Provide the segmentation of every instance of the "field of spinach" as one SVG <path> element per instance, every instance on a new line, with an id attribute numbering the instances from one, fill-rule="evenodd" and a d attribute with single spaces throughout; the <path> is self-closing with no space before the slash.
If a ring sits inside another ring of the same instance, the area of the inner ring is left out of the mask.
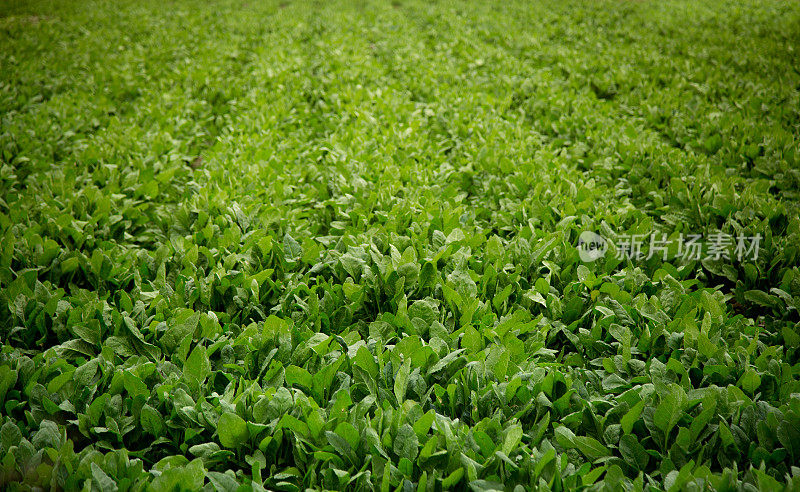
<path id="1" fill-rule="evenodd" d="M 147 0 L 93 1 L 3 0 L 0 6 L 0 487 L 6 490 L 375 490 L 386 491 L 501 490 L 800 491 L 800 4 L 788 1 L 437 1 Z M 689 255 L 679 249 L 687 237 L 735 239 L 715 254 Z M 608 241 L 606 254 L 593 262 L 582 258 L 579 239 L 588 231 Z M 619 248 L 634 235 L 644 238 L 639 256 Z M 739 237 L 759 238 L 758 248 L 737 255 Z"/>

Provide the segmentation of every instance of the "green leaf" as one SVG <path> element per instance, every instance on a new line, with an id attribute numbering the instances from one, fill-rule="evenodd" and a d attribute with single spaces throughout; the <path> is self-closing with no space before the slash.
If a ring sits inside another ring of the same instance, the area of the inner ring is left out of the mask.
<path id="1" fill-rule="evenodd" d="M 544 278 L 540 277 L 535 282 L 535 287 L 536 291 L 542 295 L 547 295 L 550 291 L 550 286 L 548 282 Z"/>
<path id="2" fill-rule="evenodd" d="M 603 457 L 611 455 L 611 451 L 595 439 L 589 436 L 574 436 L 573 441 L 574 445 L 585 455 L 590 459 L 594 460 Z"/>
<path id="3" fill-rule="evenodd" d="M 206 459 L 210 459 L 214 454 L 220 451 L 220 446 L 213 442 L 207 442 L 209 443 L 198 444 L 190 447 L 189 452 L 195 456 Z"/>
<path id="4" fill-rule="evenodd" d="M 110 477 L 95 463 L 90 464 L 93 485 L 99 490 L 103 492 L 115 492 L 119 490 L 115 481 Z"/>
<path id="5" fill-rule="evenodd" d="M 639 470 L 645 470 L 649 462 L 649 455 L 646 450 L 635 436 L 629 434 L 625 434 L 620 439 L 619 448 L 620 452 L 627 463 Z"/>
<path id="6" fill-rule="evenodd" d="M 462 348 L 451 352 L 441 359 L 429 369 L 428 373 L 431 375 L 436 373 L 444 369 L 452 364 L 453 365 L 458 364 L 457 359 L 458 361 L 460 354 L 466 350 Z"/>
<path id="7" fill-rule="evenodd" d="M 284 254 L 287 259 L 294 260 L 298 260 L 302 255 L 302 247 L 292 236 L 287 233 L 283 239 L 283 248 Z"/>
<path id="8" fill-rule="evenodd" d="M 449 490 L 456 486 L 455 485 L 459 483 L 463 477 L 464 473 L 464 468 L 458 468 L 443 479 L 441 484 L 443 490 Z"/>
<path id="9" fill-rule="evenodd" d="M 407 358 L 402 364 L 396 375 L 394 383 L 394 393 L 397 399 L 398 403 L 402 404 L 405 399 L 405 396 L 407 388 L 411 365 L 411 358 Z"/>
<path id="10" fill-rule="evenodd" d="M 309 437 L 310 433 L 309 428 L 307 424 L 292 416 L 288 414 L 283 415 L 275 430 L 284 428 L 289 429 L 295 432 L 300 436 L 304 438 Z"/>
<path id="11" fill-rule="evenodd" d="M 354 453 L 350 444 L 345 438 L 334 432 L 326 431 L 325 434 L 329 444 L 333 447 L 336 452 L 345 457 L 353 464 L 357 464 L 357 458 Z"/>
<path id="12" fill-rule="evenodd" d="M 406 458 L 413 462 L 416 458 L 418 453 L 419 443 L 417 436 L 412 427 L 408 424 L 403 424 L 398 430 L 394 440 L 393 447 L 394 452 L 401 458 L 405 457 Z"/>
<path id="13" fill-rule="evenodd" d="M 249 435 L 246 423 L 242 418 L 235 414 L 230 412 L 226 412 L 220 416 L 217 426 L 217 430 L 220 443 L 227 448 L 237 448 L 244 444 L 248 439 Z"/>
<path id="14" fill-rule="evenodd" d="M 757 390 L 761 384 L 761 378 L 757 372 L 752 369 L 747 369 L 739 380 L 738 385 L 749 394 L 753 394 Z"/>
<path id="15" fill-rule="evenodd" d="M 211 372 L 211 367 L 206 348 L 201 345 L 197 345 L 192 351 L 187 359 L 183 369 L 184 378 L 188 381 L 198 384 L 204 382 Z"/>
<path id="16" fill-rule="evenodd" d="M 18 426 L 10 419 L 5 422 L 0 430 L 0 441 L 4 450 L 8 450 L 13 446 L 17 446 L 20 442 L 22 438 L 22 434 Z"/>
<path id="17" fill-rule="evenodd" d="M 554 433 L 556 441 L 559 445 L 567 449 L 571 449 L 576 447 L 575 440 L 575 435 L 570 429 L 565 426 L 560 426 L 555 428 Z"/>
<path id="18" fill-rule="evenodd" d="M 777 297 L 771 295 L 763 291 L 759 290 L 749 290 L 744 293 L 744 298 L 749 301 L 763 307 L 773 307 L 777 301 Z"/>
<path id="19" fill-rule="evenodd" d="M 522 426 L 516 424 L 509 427 L 506 431 L 502 447 L 502 451 L 506 456 L 511 456 L 512 452 L 519 444 L 521 440 L 523 433 Z"/>
<path id="20" fill-rule="evenodd" d="M 0 365 L 0 406 L 4 403 L 6 394 L 10 388 L 14 387 L 17 381 L 18 376 L 16 370 L 12 370 L 8 365 Z"/>
<path id="21" fill-rule="evenodd" d="M 421 289 L 432 289 L 436 282 L 437 271 L 434 262 L 427 261 L 423 265 L 420 271 L 419 276 L 418 282 Z"/>
<path id="22" fill-rule="evenodd" d="M 683 389 L 678 384 L 672 384 L 669 391 L 666 395 L 662 395 L 661 402 L 656 408 L 653 418 L 655 425 L 664 432 L 667 436 L 684 414 L 684 409 L 688 402 L 687 397 Z"/>
<path id="23" fill-rule="evenodd" d="M 212 485 L 217 492 L 235 492 L 239 489 L 240 485 L 234 474 L 230 470 L 226 473 L 222 473 L 213 471 L 209 471 L 206 475 Z"/>
<path id="24" fill-rule="evenodd" d="M 634 425 L 639 418 L 643 409 L 645 405 L 645 400 L 641 400 L 629 409 L 626 413 L 620 420 L 621 429 L 623 430 L 624 434 L 630 434 L 632 431 Z"/>
<path id="25" fill-rule="evenodd" d="M 308 389 L 313 388 L 313 379 L 310 373 L 306 369 L 293 365 L 285 367 L 285 376 L 286 384 L 290 386 L 300 385 Z"/>
<path id="26" fill-rule="evenodd" d="M 150 395 L 150 391 L 146 384 L 137 376 L 130 371 L 126 370 L 123 374 L 123 382 L 125 389 L 130 395 L 132 398 L 140 395 L 145 397 Z"/>
<path id="27" fill-rule="evenodd" d="M 434 421 L 435 417 L 435 412 L 432 410 L 430 410 L 421 417 L 414 423 L 413 428 L 418 437 L 421 439 L 426 435 L 427 435 Z"/>
<path id="28" fill-rule="evenodd" d="M 93 381 L 99 369 L 99 360 L 95 358 L 77 367 L 73 374 L 73 379 L 75 383 L 82 387 L 87 387 L 94 382 Z"/>
<path id="29" fill-rule="evenodd" d="M 161 415 L 159 412 L 149 405 L 145 404 L 141 410 L 140 419 L 143 430 L 154 436 L 159 437 L 162 435 L 163 427 L 164 423 Z"/>
<path id="30" fill-rule="evenodd" d="M 60 449 L 62 445 L 62 438 L 58 427 L 55 422 L 48 420 L 43 420 L 41 423 L 39 428 L 33 436 L 31 442 L 35 448 L 40 449 L 48 447 L 55 449 Z"/>

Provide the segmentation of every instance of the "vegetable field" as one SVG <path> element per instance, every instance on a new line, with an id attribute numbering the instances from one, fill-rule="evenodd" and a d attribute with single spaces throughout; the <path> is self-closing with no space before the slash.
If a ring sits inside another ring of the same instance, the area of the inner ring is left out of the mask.
<path id="1" fill-rule="evenodd" d="M 430 1 L 152 0 L 88 1 L 2 0 L 0 4 L 0 490 L 194 491 L 307 490 L 445 491 L 449 490 L 800 491 L 800 3 L 774 0 Z"/>

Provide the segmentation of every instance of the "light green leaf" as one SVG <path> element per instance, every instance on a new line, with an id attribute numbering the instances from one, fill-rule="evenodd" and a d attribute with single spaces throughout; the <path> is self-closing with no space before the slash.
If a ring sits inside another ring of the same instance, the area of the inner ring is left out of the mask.
<path id="1" fill-rule="evenodd" d="M 220 442 L 225 448 L 236 448 L 248 441 L 249 435 L 246 423 L 242 418 L 235 414 L 230 412 L 225 412 L 220 418 L 217 425 L 217 430 Z"/>

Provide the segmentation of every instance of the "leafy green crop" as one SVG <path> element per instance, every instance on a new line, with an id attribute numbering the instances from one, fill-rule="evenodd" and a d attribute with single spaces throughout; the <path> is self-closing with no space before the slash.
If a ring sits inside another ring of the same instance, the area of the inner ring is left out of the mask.
<path id="1" fill-rule="evenodd" d="M 208 1 L 13 1 L 0 2 L 0 481 L 3 490 L 398 490 L 799 490 L 800 486 L 800 19 L 800 4 L 774 1 L 426 2 L 415 0 L 341 2 L 218 0 Z M 610 238 L 624 234 L 761 236 L 758 258 L 617 257 L 582 262 L 576 245 L 585 230 Z"/>

